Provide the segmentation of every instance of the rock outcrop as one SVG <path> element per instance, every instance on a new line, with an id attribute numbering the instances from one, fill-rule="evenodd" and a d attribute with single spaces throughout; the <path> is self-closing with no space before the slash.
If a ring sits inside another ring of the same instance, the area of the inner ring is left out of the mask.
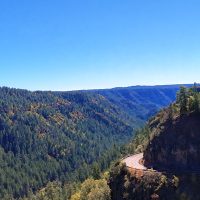
<path id="1" fill-rule="evenodd" d="M 162 171 L 180 171 L 180 170 L 189 172 L 194 171 L 200 171 L 200 113 L 189 113 L 184 115 L 179 115 L 172 119 L 168 117 L 166 119 L 162 119 L 162 122 L 158 123 L 157 126 L 152 128 L 153 133 L 153 137 L 149 143 L 144 153 L 144 164 L 150 168 L 153 168 Z M 153 126 L 153 121 L 151 125 Z"/>

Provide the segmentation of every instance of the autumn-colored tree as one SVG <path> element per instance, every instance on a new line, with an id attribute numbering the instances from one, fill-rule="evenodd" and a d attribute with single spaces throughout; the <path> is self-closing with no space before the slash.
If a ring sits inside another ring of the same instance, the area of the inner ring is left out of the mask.
<path id="1" fill-rule="evenodd" d="M 62 198 L 61 199 L 62 195 L 62 191 L 61 184 L 59 182 L 53 181 L 55 182 L 49 182 L 45 188 L 39 191 L 39 193 L 37 195 L 37 199 L 40 200 L 61 200 Z"/>
<path id="2" fill-rule="evenodd" d="M 110 194 L 110 189 L 108 185 L 107 186 L 107 182 L 105 179 L 95 180 L 91 178 L 88 179 L 82 183 L 80 191 L 79 191 L 73 195 L 72 196 L 70 200 L 109 200 L 111 199 Z"/>

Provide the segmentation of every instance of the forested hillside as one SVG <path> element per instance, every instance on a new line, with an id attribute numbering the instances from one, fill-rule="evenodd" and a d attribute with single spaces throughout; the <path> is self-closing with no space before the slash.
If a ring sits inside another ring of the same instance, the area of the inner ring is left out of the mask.
<path id="1" fill-rule="evenodd" d="M 147 124 L 143 129 L 139 130 L 133 140 L 125 147 L 126 154 L 135 154 L 140 152 L 144 155 L 140 162 L 140 163 L 147 168 L 144 170 L 128 166 L 128 168 L 124 162 L 118 162 L 112 169 L 110 173 L 110 178 L 108 182 L 110 186 L 112 200 L 136 200 L 160 199 L 165 200 L 171 199 L 175 200 L 192 199 L 200 199 L 199 187 L 200 183 L 200 169 L 199 165 L 200 161 L 200 152 L 199 147 L 200 141 L 199 137 L 200 127 L 200 90 L 199 85 L 195 84 L 192 88 L 181 87 L 180 91 L 177 94 L 177 100 L 168 107 L 163 109 L 150 119 Z"/>
<path id="2" fill-rule="evenodd" d="M 154 115 L 160 108 L 168 106 L 171 102 L 175 100 L 176 96 L 176 92 L 180 89 L 180 85 L 175 85 L 167 86 L 169 85 L 164 85 L 162 86 L 135 86 L 123 88 L 116 88 L 104 90 L 100 90 L 96 91 L 97 93 L 102 95 L 106 97 L 109 101 L 121 108 L 128 114 L 133 117 L 137 118 L 139 120 L 146 121 L 149 117 Z M 187 86 L 192 86 L 190 85 L 184 85 Z"/>
<path id="3" fill-rule="evenodd" d="M 117 148 L 117 146 L 126 142 L 133 136 L 134 130 L 138 127 L 150 116 L 162 107 L 168 104 L 174 100 L 178 86 L 166 86 L 164 87 L 138 87 L 122 88 L 107 90 L 79 91 L 75 92 L 42 92 L 38 91 L 34 92 L 24 90 L 5 88 L 7 87 L 0 88 L 0 198 L 4 199 L 13 197 L 17 198 L 26 195 L 30 190 L 35 191 L 47 184 L 49 181 L 58 180 L 62 182 L 82 181 L 90 175 L 98 177 L 98 173 L 108 167 L 110 162 L 118 156 L 111 149 Z"/>

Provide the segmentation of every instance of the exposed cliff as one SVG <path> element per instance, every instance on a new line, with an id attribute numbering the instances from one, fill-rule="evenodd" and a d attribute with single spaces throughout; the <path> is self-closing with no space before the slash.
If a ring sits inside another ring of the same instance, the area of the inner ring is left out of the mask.
<path id="1" fill-rule="evenodd" d="M 144 153 L 144 162 L 146 166 L 151 167 L 155 169 L 162 170 L 174 171 L 179 170 L 189 171 L 193 170 L 195 171 L 200 170 L 200 113 L 189 113 L 187 114 L 178 116 L 173 119 L 168 118 L 164 120 L 165 121 L 160 123 L 153 129 L 154 133 L 154 136 L 147 147 Z"/>

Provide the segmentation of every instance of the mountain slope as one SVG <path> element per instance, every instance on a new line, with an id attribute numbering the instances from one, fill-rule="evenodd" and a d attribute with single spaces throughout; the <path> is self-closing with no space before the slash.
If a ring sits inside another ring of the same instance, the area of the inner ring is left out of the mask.
<path id="1" fill-rule="evenodd" d="M 126 111 L 130 116 L 134 116 L 136 118 L 140 120 L 146 121 L 149 117 L 153 115 L 159 110 L 164 107 L 168 106 L 171 102 L 175 100 L 176 96 L 176 92 L 180 89 L 180 85 L 164 85 L 162 86 L 135 86 L 124 88 L 116 88 L 105 90 L 100 90 L 96 91 L 97 93 L 102 95 L 106 97 L 109 101 Z"/>
<path id="2" fill-rule="evenodd" d="M 128 145 L 127 149 L 129 153 L 136 153 L 137 150 L 144 152 L 144 157 L 138 162 L 147 169 L 143 170 L 133 166 L 126 167 L 124 163 L 117 163 L 115 167 L 112 169 L 109 184 L 112 191 L 112 200 L 119 200 L 123 199 L 130 200 L 136 199 L 140 200 L 159 199 L 165 200 L 172 199 L 176 200 L 189 199 L 200 199 L 199 189 L 200 183 L 200 157 L 199 150 L 200 142 L 199 137 L 200 127 L 199 123 L 200 117 L 200 89 L 194 86 L 195 87 L 188 89 L 182 87 L 177 96 L 177 101 L 161 111 L 149 120 L 148 125 L 137 134 L 132 142 Z"/>
<path id="3" fill-rule="evenodd" d="M 147 88 L 129 88 L 105 90 L 66 92 L 31 92 L 24 90 L 5 88 L 7 87 L 0 88 L 0 167 L 0 198 L 3 199 L 8 194 L 15 197 L 26 195 L 31 190 L 35 191 L 43 186 L 49 181 L 57 179 L 64 181 L 83 180 L 91 173 L 90 166 L 98 164 L 101 170 L 106 168 L 115 155 L 105 156 L 114 145 L 122 144 L 126 142 L 133 136 L 134 130 L 144 122 L 146 118 L 150 116 L 163 106 L 171 102 L 175 99 L 175 94 L 178 87 L 168 86 L 168 89 L 156 87 L 151 89 Z M 166 97 L 166 100 L 160 103 L 158 99 Z"/>

